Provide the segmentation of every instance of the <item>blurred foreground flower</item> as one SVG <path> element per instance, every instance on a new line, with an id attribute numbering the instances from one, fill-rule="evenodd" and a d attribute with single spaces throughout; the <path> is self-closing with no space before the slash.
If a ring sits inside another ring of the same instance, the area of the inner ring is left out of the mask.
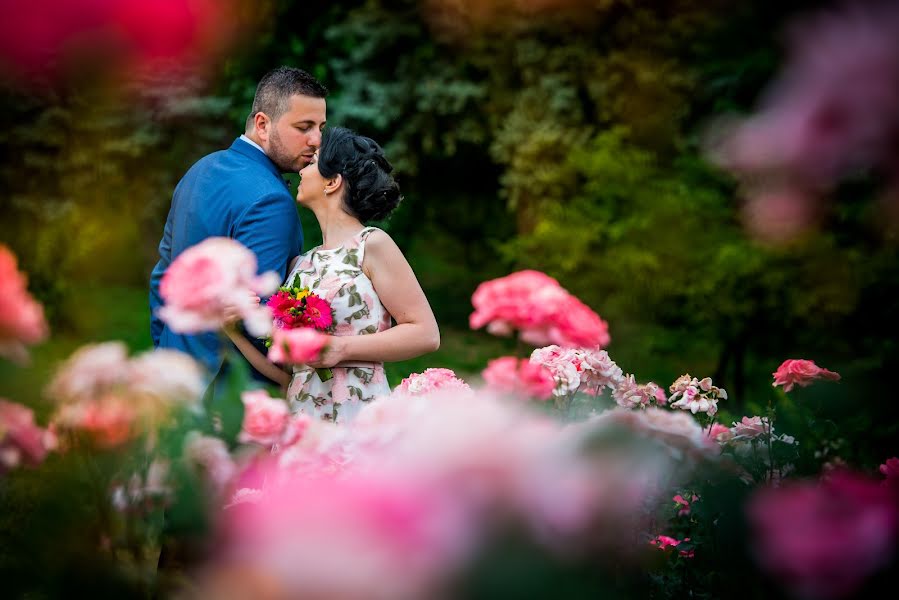
<path id="1" fill-rule="evenodd" d="M 48 334 L 48 328 L 41 305 L 32 298 L 27 289 L 25 275 L 18 271 L 15 256 L 4 246 L 0 245 L 0 355 L 23 363 L 28 357 L 26 346 L 42 341 Z"/>
<path id="2" fill-rule="evenodd" d="M 813 361 L 801 359 L 788 359 L 783 362 L 773 374 L 774 380 L 773 387 L 782 386 L 785 392 L 790 392 L 793 388 L 795 384 L 804 387 L 810 386 L 813 381 L 821 379 L 835 381 L 841 380 L 839 374 L 817 366 Z"/>
<path id="3" fill-rule="evenodd" d="M 61 365 L 46 390 L 46 395 L 59 406 L 52 421 L 60 430 L 85 433 L 96 444 L 106 447 L 116 446 L 147 430 L 155 428 L 176 408 L 198 409 L 206 384 L 201 366 L 187 355 L 171 350 L 156 350 L 129 359 L 126 346 L 119 341 L 83 346 Z"/>
<path id="4" fill-rule="evenodd" d="M 710 153 L 712 159 L 745 182 L 750 199 L 747 205 L 747 220 L 751 230 L 762 237 L 776 241 L 787 239 L 815 221 L 821 197 L 834 189 L 843 178 L 871 170 L 899 182 L 899 44 L 899 5 L 893 2 L 853 2 L 840 9 L 813 15 L 795 23 L 791 32 L 788 61 L 776 82 L 770 87 L 759 112 L 750 117 L 714 124 Z M 885 197 L 896 194 L 887 190 Z"/>
<path id="5" fill-rule="evenodd" d="M 550 370 L 539 364 L 526 359 L 519 359 L 515 357 L 502 357 L 490 361 L 482 373 L 484 379 L 490 388 L 498 392 L 536 398 L 542 400 L 548 399 L 554 392 L 556 388 L 556 383 Z"/>
<path id="6" fill-rule="evenodd" d="M 763 568 L 784 583 L 797 596 L 809 598 L 844 598 L 856 592 L 866 579 L 890 561 L 895 550 L 899 531 L 899 499 L 891 490 L 866 477 L 846 471 L 836 471 L 819 482 L 792 482 L 777 488 L 766 488 L 756 493 L 748 506 L 749 518 L 754 530 L 756 558 Z"/>
<path id="7" fill-rule="evenodd" d="M 249 292 L 266 295 L 276 290 L 281 280 L 274 271 L 257 276 L 257 263 L 255 254 L 236 241 L 229 238 L 213 237 L 185 250 L 168 267 L 160 283 L 160 294 L 164 302 L 158 313 L 174 332 L 194 333 L 220 330 L 226 323 L 228 309 L 237 310 L 250 333 L 257 336 L 267 336 L 272 330 L 272 318 L 268 308 L 257 304 Z"/>
<path id="8" fill-rule="evenodd" d="M 413 395 L 426 395 L 439 390 L 449 390 L 470 391 L 470 387 L 451 370 L 443 368 L 429 368 L 423 372 L 404 378 L 394 392 Z"/>
<path id="9" fill-rule="evenodd" d="M 554 344 L 566 347 L 600 348 L 609 344 L 608 325 L 592 310 L 560 286 L 556 280 L 538 271 L 526 270 L 481 283 L 472 295 L 472 303 L 475 309 L 469 319 L 472 330 L 487 326 L 487 331 L 495 335 L 510 335 L 517 330 L 522 341 L 539 347 Z"/>
<path id="10" fill-rule="evenodd" d="M 0 475 L 23 464 L 31 466 L 39 465 L 44 459 L 47 453 L 56 447 L 56 439 L 53 433 L 38 426 L 34 423 L 34 416 L 32 410 L 22 405 L 5 400 L 0 397 Z"/>
<path id="11" fill-rule="evenodd" d="M 228 46 L 238 31 L 238 21 L 234 13 L 238 3 L 233 0 L 156 0 L 149 2 L 138 0 L 41 0 L 37 2 L 3 1 L 0 28 L 0 66 L 20 76 L 51 76 L 70 63 L 104 57 L 106 64 L 93 63 L 126 78 L 147 71 L 162 71 L 172 74 L 174 66 L 188 65 L 195 69 L 202 66 Z"/>

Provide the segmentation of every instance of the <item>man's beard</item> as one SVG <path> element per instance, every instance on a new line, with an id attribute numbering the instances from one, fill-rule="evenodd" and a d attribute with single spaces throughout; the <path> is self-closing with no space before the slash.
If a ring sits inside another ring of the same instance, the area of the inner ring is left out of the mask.
<path id="1" fill-rule="evenodd" d="M 300 156 L 290 156 L 284 148 L 279 135 L 274 130 L 270 139 L 269 149 L 267 154 L 270 159 L 283 173 L 296 172 L 306 166 Z"/>

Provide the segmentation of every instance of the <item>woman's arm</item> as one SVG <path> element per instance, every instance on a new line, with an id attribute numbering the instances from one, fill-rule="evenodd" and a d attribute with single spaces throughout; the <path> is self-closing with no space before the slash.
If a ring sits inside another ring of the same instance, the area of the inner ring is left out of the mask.
<path id="1" fill-rule="evenodd" d="M 291 376 L 275 364 L 270 361 L 245 337 L 233 327 L 228 326 L 224 330 L 225 332 L 237 348 L 256 370 L 266 377 L 284 387 L 290 383 Z"/>
<path id="2" fill-rule="evenodd" d="M 366 243 L 362 269 L 371 280 L 380 300 L 396 322 L 396 326 L 385 331 L 367 335 L 341 336 L 332 336 L 321 360 L 310 365 L 314 367 L 330 367 L 345 361 L 360 361 L 387 362 L 404 360 L 437 350 L 440 343 L 439 329 L 426 297 L 411 268 L 401 251 L 390 236 L 379 230 L 370 233 Z"/>

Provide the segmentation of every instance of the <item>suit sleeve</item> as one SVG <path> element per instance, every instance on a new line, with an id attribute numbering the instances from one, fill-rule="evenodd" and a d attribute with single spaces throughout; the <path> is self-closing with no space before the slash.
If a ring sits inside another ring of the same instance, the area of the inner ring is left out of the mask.
<path id="1" fill-rule="evenodd" d="M 159 248 L 160 259 L 155 266 L 150 275 L 150 290 L 149 294 L 150 316 L 150 331 L 154 347 L 158 347 L 164 326 L 163 322 L 156 314 L 156 309 L 163 304 L 159 289 L 161 279 L 171 261 L 172 220 L 170 215 L 166 222 Z"/>
<path id="2" fill-rule="evenodd" d="M 302 244 L 300 227 L 295 205 L 288 195 L 274 194 L 263 197 L 253 204 L 237 219 L 231 236 L 256 254 L 258 265 L 258 273 L 276 271 L 282 279 L 286 276 L 286 269 L 289 262 L 296 254 L 296 248 Z"/>
<path id="3" fill-rule="evenodd" d="M 247 209 L 237 222 L 233 231 L 232 237 L 254 252 L 258 262 L 258 273 L 273 271 L 278 273 L 282 281 L 286 276 L 287 264 L 302 246 L 302 234 L 295 205 L 291 199 L 282 195 L 270 195 L 262 198 Z M 244 333 L 245 337 L 263 354 L 267 355 L 267 349 L 262 341 Z"/>

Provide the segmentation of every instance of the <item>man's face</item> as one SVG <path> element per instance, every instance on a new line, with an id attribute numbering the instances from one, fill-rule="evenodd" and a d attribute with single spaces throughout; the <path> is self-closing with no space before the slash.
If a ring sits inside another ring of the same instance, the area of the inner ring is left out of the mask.
<path id="1" fill-rule="evenodd" d="M 324 98 L 295 95 L 290 98 L 289 109 L 270 125 L 267 143 L 262 145 L 270 159 L 284 172 L 297 172 L 312 162 L 314 153 L 318 150 L 326 120 L 326 103 Z"/>

